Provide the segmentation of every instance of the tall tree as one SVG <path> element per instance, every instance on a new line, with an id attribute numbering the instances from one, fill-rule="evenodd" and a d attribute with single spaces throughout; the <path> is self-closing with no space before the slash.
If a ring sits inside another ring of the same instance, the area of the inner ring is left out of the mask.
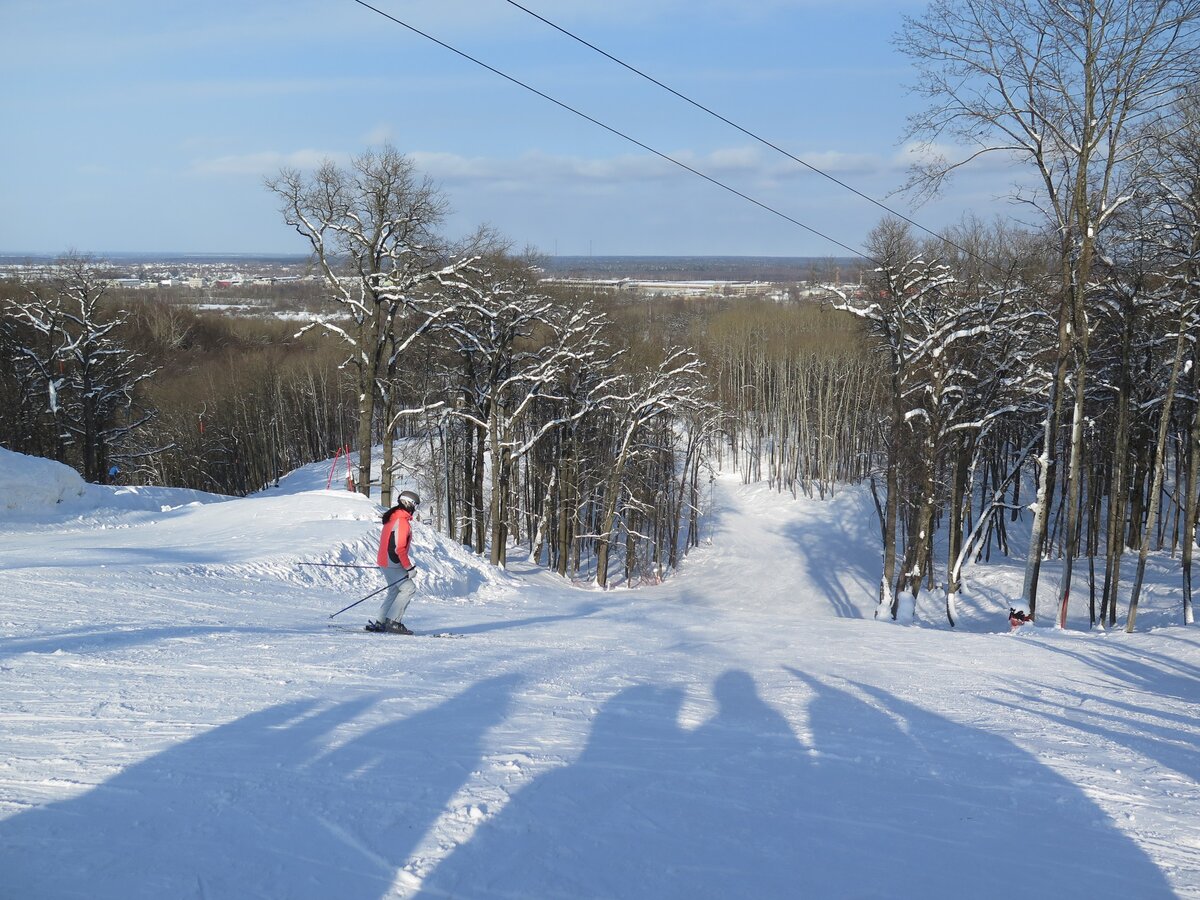
<path id="1" fill-rule="evenodd" d="M 841 292 L 838 307 L 864 320 L 868 330 L 884 357 L 888 399 L 885 434 L 885 505 L 881 511 L 884 555 L 876 617 L 900 618 L 900 591 L 911 586 L 914 598 L 923 574 L 933 532 L 924 520 L 932 520 L 935 465 L 932 448 L 912 446 L 932 437 L 929 414 L 922 394 L 928 383 L 917 374 L 921 358 L 929 359 L 924 339 L 928 320 L 921 310 L 939 307 L 954 279 L 945 265 L 925 260 L 905 223 L 889 218 L 878 224 L 867 240 L 868 253 L 881 264 L 868 283 L 868 294 L 855 298 Z M 915 514 L 908 519 L 912 526 L 904 560 L 900 560 L 900 520 L 903 470 L 907 461 L 916 463 L 921 473 L 915 475 L 920 500 Z"/>
<path id="2" fill-rule="evenodd" d="M 1183 623 L 1193 624 L 1191 573 L 1197 503 L 1197 475 L 1200 470 L 1200 385 L 1196 371 L 1200 331 L 1197 307 L 1200 303 L 1200 90 L 1193 86 L 1178 97 L 1169 114 L 1147 130 L 1153 137 L 1147 151 L 1149 176 L 1148 198 L 1153 210 L 1146 228 L 1141 231 L 1142 239 L 1153 244 L 1161 261 L 1162 295 L 1169 298 L 1167 305 L 1179 311 L 1176 350 L 1163 403 L 1155 461 L 1155 485 L 1162 484 L 1167 427 L 1181 365 L 1190 366 L 1193 386 L 1189 422 L 1187 496 L 1185 503 L 1183 565 Z M 1143 536 L 1127 624 L 1129 632 L 1135 628 L 1138 594 L 1143 578 L 1151 526 Z M 1150 522 L 1157 516 L 1158 490 L 1151 495 Z"/>
<path id="3" fill-rule="evenodd" d="M 476 453 L 470 464 L 478 552 L 483 553 L 483 452 L 490 453 L 491 563 L 504 564 L 507 539 L 508 506 L 514 469 L 549 433 L 581 419 L 597 401 L 568 403 L 561 387 L 579 367 L 610 368 L 612 355 L 600 334 L 607 321 L 586 303 L 573 310 L 541 292 L 536 271 L 530 261 L 497 256 L 488 259 L 456 295 L 455 312 L 439 325 L 439 334 L 451 344 L 458 369 L 447 378 L 462 400 L 451 413 L 474 428 Z M 616 376 L 610 374 L 596 389 L 600 393 Z M 544 413 L 535 424 L 532 420 L 535 408 Z"/>
<path id="4" fill-rule="evenodd" d="M 311 174 L 285 168 L 264 183 L 279 198 L 282 218 L 309 242 L 332 299 L 341 307 L 345 320 L 317 323 L 344 342 L 352 354 L 347 361 L 357 375 L 358 409 L 358 491 L 370 496 L 373 431 L 382 410 L 388 441 L 395 409 L 386 408 L 399 359 L 415 339 L 445 313 L 436 285 L 454 285 L 470 260 L 465 252 L 455 259 L 436 231 L 447 209 L 446 200 L 428 177 L 419 175 L 413 161 L 389 145 L 363 152 L 343 168 L 328 158 Z M 401 310 L 416 312 L 416 325 L 406 334 L 398 335 L 394 327 Z"/>
<path id="5" fill-rule="evenodd" d="M 908 135 L 932 143 L 950 138 L 966 150 L 962 158 L 952 160 L 933 152 L 914 173 L 912 188 L 936 192 L 953 172 L 988 153 L 1008 154 L 1035 177 L 1030 185 L 1015 188 L 1015 196 L 1039 209 L 1059 238 L 1060 284 L 1055 376 L 1047 402 L 1037 496 L 1024 589 L 1030 610 L 1036 614 L 1037 584 L 1056 468 L 1055 449 L 1068 377 L 1073 377 L 1073 401 L 1066 485 L 1067 536 L 1059 624 L 1064 623 L 1079 532 L 1078 517 L 1089 333 L 1087 301 L 1097 237 L 1128 199 L 1147 119 L 1167 107 L 1179 89 L 1196 81 L 1200 32 L 1200 0 L 935 0 L 922 16 L 906 18 L 896 44 L 913 59 L 919 73 L 918 89 L 930 105 L 910 120 Z"/>

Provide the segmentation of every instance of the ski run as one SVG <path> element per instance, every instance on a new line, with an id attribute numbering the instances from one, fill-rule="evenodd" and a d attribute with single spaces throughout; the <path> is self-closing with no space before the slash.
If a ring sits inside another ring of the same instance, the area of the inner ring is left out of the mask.
<path id="1" fill-rule="evenodd" d="M 880 531 L 868 491 L 848 487 L 824 502 L 794 498 L 724 475 L 714 482 L 699 547 L 665 583 L 633 590 L 568 583 L 514 555 L 501 572 L 418 521 L 412 546 L 420 589 L 405 618 L 416 637 L 356 633 L 378 611 L 375 597 L 331 620 L 329 614 L 382 585 L 378 572 L 301 563 L 371 564 L 379 531 L 379 506 L 347 491 L 325 490 L 329 465 L 306 467 L 259 494 L 236 500 L 180 490 L 86 486 L 66 468 L 0 450 L 0 895 L 4 898 L 621 898 L 1200 898 L 1200 629 L 1179 625 L 1178 561 L 1154 557 L 1136 633 L 1087 631 L 1085 581 L 1066 631 L 1040 623 L 1010 633 L 1005 611 L 1020 587 L 1022 558 L 969 567 L 957 629 L 946 626 L 938 596 L 921 596 L 913 626 L 874 621 Z M 1053 560 L 1044 572 L 1046 597 L 1056 589 Z"/>

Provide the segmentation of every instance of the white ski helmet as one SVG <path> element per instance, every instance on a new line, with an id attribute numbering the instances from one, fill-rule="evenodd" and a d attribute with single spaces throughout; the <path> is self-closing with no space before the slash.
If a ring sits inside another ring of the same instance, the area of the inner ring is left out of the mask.
<path id="1" fill-rule="evenodd" d="M 399 506 L 411 512 L 420 504 L 420 499 L 418 493 L 408 490 L 400 492 L 397 502 Z"/>

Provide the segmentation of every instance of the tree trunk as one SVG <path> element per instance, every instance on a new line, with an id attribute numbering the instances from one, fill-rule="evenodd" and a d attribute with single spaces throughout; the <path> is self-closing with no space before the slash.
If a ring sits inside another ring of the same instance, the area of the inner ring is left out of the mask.
<path id="1" fill-rule="evenodd" d="M 1143 583 L 1147 559 L 1155 531 L 1165 467 L 1166 440 L 1177 381 L 1183 358 L 1187 335 L 1186 320 L 1189 310 L 1181 315 L 1174 358 L 1161 413 L 1154 463 L 1152 487 L 1146 525 L 1143 531 L 1136 573 L 1130 600 L 1126 632 L 1133 633 L 1135 626 L 1141 587 Z"/>
<path id="2" fill-rule="evenodd" d="M 1197 479 L 1200 474 L 1200 367 L 1194 359 L 1191 371 L 1192 380 L 1193 406 L 1190 431 L 1186 508 L 1184 518 L 1184 529 L 1182 558 L 1183 580 L 1183 620 L 1186 625 L 1194 624 L 1192 601 L 1192 564 L 1196 533 L 1197 506 L 1200 499 L 1198 492 Z"/>
<path id="3" fill-rule="evenodd" d="M 394 390 L 389 386 L 383 412 L 384 432 L 382 436 L 382 446 L 380 503 L 385 508 L 391 508 L 394 489 L 394 475 L 395 431 L 391 424 L 395 409 Z"/>
<path id="4" fill-rule="evenodd" d="M 369 497 L 371 493 L 371 477 L 373 434 L 374 399 L 369 390 L 360 395 L 358 426 L 358 453 L 359 457 L 356 487 L 358 492 Z"/>
<path id="5" fill-rule="evenodd" d="M 508 458 L 508 451 L 501 446 L 498 423 L 493 416 L 489 426 L 492 462 L 491 493 L 491 542 L 490 561 L 493 566 L 503 566 L 506 554 L 508 527 L 508 498 L 510 462 Z"/>
<path id="6" fill-rule="evenodd" d="M 1124 547 L 1124 517 L 1127 505 L 1128 490 L 1127 485 L 1130 436 L 1130 398 L 1132 394 L 1131 351 L 1134 332 L 1134 306 L 1130 301 L 1124 304 L 1124 326 L 1122 339 L 1121 372 L 1118 391 L 1112 474 L 1107 521 L 1107 556 L 1100 614 L 1101 627 L 1114 625 Z"/>
<path id="7" fill-rule="evenodd" d="M 1061 414 L 1061 400 L 1060 379 L 1065 376 L 1065 358 L 1060 364 L 1050 387 L 1051 393 L 1043 422 L 1042 450 L 1038 457 L 1038 482 L 1022 593 L 1031 619 L 1036 618 L 1037 602 L 1037 588 L 1051 505 L 1053 501 L 1056 467 L 1058 422 Z"/>
<path id="8" fill-rule="evenodd" d="M 474 451 L 472 495 L 472 506 L 475 518 L 473 529 L 475 544 L 474 549 L 477 555 L 484 555 L 486 542 L 486 512 L 484 502 L 486 435 L 485 428 L 474 426 Z"/>
<path id="9" fill-rule="evenodd" d="M 1065 628 L 1072 586 L 1074 561 L 1078 552 L 1080 515 L 1079 506 L 1082 475 L 1083 431 L 1085 416 L 1087 357 L 1087 323 L 1083 320 L 1083 333 L 1075 332 L 1075 394 L 1072 413 L 1072 423 L 1068 464 L 1066 472 L 1066 535 L 1058 628 Z M 1084 285 L 1077 284 L 1073 292 L 1083 293 Z M 1083 316 L 1074 316 L 1077 330 Z M 1073 301 L 1082 307 L 1083 299 L 1079 297 Z M 1081 272 L 1075 274 L 1076 279 L 1083 277 Z"/>
<path id="10" fill-rule="evenodd" d="M 963 511 L 968 502 L 966 495 L 971 454 L 969 441 L 961 437 L 956 441 L 950 493 L 950 516 L 947 561 L 946 612 L 949 624 L 953 627 L 955 623 L 954 602 L 961 588 L 960 575 L 961 571 L 957 564 L 963 546 L 964 538 Z"/>

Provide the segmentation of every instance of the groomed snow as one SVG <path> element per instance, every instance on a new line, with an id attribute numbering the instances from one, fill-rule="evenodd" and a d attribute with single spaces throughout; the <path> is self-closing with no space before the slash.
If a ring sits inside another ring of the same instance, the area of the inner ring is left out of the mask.
<path id="1" fill-rule="evenodd" d="M 969 569 L 960 629 L 946 627 L 936 600 L 921 601 L 913 628 L 872 621 L 879 533 L 868 495 L 850 489 L 821 504 L 718 478 L 700 547 L 665 585 L 633 590 L 570 585 L 519 560 L 500 573 L 420 524 L 414 534 L 421 590 L 407 617 L 418 638 L 352 631 L 377 609 L 373 599 L 330 622 L 329 614 L 382 584 L 377 571 L 299 566 L 301 562 L 371 563 L 378 531 L 378 506 L 352 493 L 324 490 L 329 466 L 312 466 L 245 500 L 166 490 L 87 486 L 42 461 L 2 453 L 0 518 L 0 898 L 485 898 L 1200 897 L 1200 637 L 1177 622 L 1174 565 L 1156 560 L 1136 635 L 1087 633 L 1081 607 L 1065 633 L 1041 626 L 1010 635 L 1003 612 L 1021 582 L 1018 563 Z"/>

